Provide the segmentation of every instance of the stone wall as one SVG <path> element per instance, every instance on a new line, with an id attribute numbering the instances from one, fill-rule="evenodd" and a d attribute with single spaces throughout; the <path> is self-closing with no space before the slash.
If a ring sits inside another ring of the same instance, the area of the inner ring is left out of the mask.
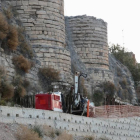
<path id="1" fill-rule="evenodd" d="M 29 37 L 30 43 L 35 51 L 37 56 L 37 59 L 41 62 L 41 66 L 44 67 L 51 67 L 56 69 L 60 71 L 61 79 L 59 80 L 66 82 L 71 83 L 73 82 L 71 74 L 71 62 L 70 55 L 69 51 L 65 48 L 65 32 L 64 11 L 64 1 L 62 0 L 11 0 L 7 0 L 3 2 L 2 1 L 2 5 L 5 2 L 10 2 L 11 5 L 16 9 L 19 14 L 18 17 L 21 21 L 22 22 L 22 26 L 24 27 L 26 32 Z"/>
<path id="2" fill-rule="evenodd" d="M 84 16 L 69 17 L 65 17 L 66 30 L 67 38 L 67 44 L 69 49 L 71 53 L 72 66 L 74 65 L 75 68 L 82 72 L 87 73 L 88 76 L 85 81 L 85 85 L 88 90 L 89 93 L 93 93 L 92 88 L 95 88 L 98 84 L 103 82 L 106 81 L 110 81 L 114 83 L 114 78 L 112 73 L 109 68 L 108 54 L 108 50 L 107 29 L 107 23 L 100 19 L 96 19 L 95 17 L 92 17 L 84 15 Z"/>
<path id="3" fill-rule="evenodd" d="M 65 43 L 65 32 L 64 13 L 64 4 L 63 0 L 19 0 L 4 0 L 6 1 L 10 1 L 12 6 L 16 9 L 19 14 L 19 17 L 22 22 L 24 27 L 28 34 L 30 38 L 32 46 L 33 45 L 45 45 L 47 44 L 53 46 L 55 45 L 56 46 L 64 47 Z"/>
<path id="4" fill-rule="evenodd" d="M 96 118 L 90 118 L 62 113 L 51 111 L 44 110 L 20 108 L 10 107 L 6 107 L 0 106 L 0 122 L 7 123 L 15 123 L 27 125 L 47 125 L 56 129 L 63 130 L 64 130 L 73 135 L 78 136 L 88 136 L 93 135 L 98 138 L 99 137 L 106 137 L 111 139 L 112 140 L 139 140 L 140 138 L 140 119 L 139 117 L 121 118 L 110 119 Z"/>
<path id="5" fill-rule="evenodd" d="M 82 61 L 86 66 L 88 68 L 99 68 L 108 69 L 108 64 L 109 66 L 108 59 L 108 50 L 107 31 L 107 23 L 100 19 L 96 19 L 95 17 L 83 16 L 79 16 L 75 17 L 68 17 L 69 26 L 70 26 L 72 33 L 72 38 L 74 42 L 75 47 L 78 54 L 79 55 L 80 55 Z"/>

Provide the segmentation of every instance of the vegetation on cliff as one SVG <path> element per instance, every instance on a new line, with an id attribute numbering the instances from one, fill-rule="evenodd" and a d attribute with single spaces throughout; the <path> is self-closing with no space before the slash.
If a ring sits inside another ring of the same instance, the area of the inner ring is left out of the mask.
<path id="1" fill-rule="evenodd" d="M 135 84 L 136 87 L 137 85 L 140 80 L 140 67 L 138 63 L 136 61 L 134 56 L 132 52 L 128 52 L 126 49 L 126 48 L 119 46 L 121 45 L 116 45 L 112 44 L 114 45 L 110 46 L 109 50 L 111 54 L 113 54 L 117 60 L 118 60 L 127 67 L 130 71 L 134 80 Z"/>

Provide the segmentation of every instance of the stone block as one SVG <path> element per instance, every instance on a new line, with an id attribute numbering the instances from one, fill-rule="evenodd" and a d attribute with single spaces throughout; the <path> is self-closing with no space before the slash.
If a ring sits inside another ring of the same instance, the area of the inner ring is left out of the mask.
<path id="1" fill-rule="evenodd" d="M 38 11 L 35 13 L 42 15 L 46 15 L 46 11 Z"/>
<path id="2" fill-rule="evenodd" d="M 38 5 L 38 0 L 29 0 L 29 5 Z"/>

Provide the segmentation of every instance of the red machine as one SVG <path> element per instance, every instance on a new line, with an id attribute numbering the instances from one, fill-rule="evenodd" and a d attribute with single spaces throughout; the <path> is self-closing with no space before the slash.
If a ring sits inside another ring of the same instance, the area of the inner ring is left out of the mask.
<path id="1" fill-rule="evenodd" d="M 52 93 L 38 94 L 35 96 L 35 104 L 36 102 L 35 107 L 36 109 L 40 109 L 49 110 L 63 112 L 62 109 L 61 93 L 62 92 L 54 92 Z"/>

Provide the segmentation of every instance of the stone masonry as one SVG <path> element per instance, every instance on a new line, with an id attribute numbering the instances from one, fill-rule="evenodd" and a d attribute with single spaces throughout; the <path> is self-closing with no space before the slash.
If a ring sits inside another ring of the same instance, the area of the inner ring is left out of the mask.
<path id="1" fill-rule="evenodd" d="M 23 27 L 25 28 L 26 32 L 29 36 L 29 39 L 31 44 L 35 51 L 38 58 L 41 63 L 42 67 L 48 66 L 56 69 L 60 71 L 61 79 L 61 81 L 68 82 L 73 82 L 71 76 L 71 62 L 70 55 L 69 51 L 65 48 L 65 31 L 64 10 L 64 4 L 63 0 L 12 0 L 5 0 L 8 2 L 10 1 L 12 6 L 16 9 L 19 14 L 19 18 L 22 22 Z"/>
<path id="2" fill-rule="evenodd" d="M 107 23 L 102 20 L 96 19 L 95 17 L 83 16 L 78 16 L 76 17 L 69 17 L 69 24 L 72 31 L 72 36 L 78 55 L 80 55 L 81 58 L 83 63 L 85 64 L 87 68 L 92 68 L 94 67 L 99 68 L 108 69 L 108 64 L 109 66 L 108 59 L 108 51 L 107 32 Z"/>
<path id="3" fill-rule="evenodd" d="M 82 72 L 86 72 L 88 74 L 88 78 L 86 80 L 86 87 L 90 90 L 87 90 L 91 93 L 93 91 L 90 91 L 91 87 L 95 87 L 100 83 L 104 81 L 109 81 L 114 82 L 113 75 L 111 71 L 109 69 L 108 52 L 107 27 L 107 23 L 100 19 L 96 19 L 95 17 L 92 17 L 84 15 L 84 16 L 69 17 L 65 17 L 66 24 L 67 38 L 68 45 L 70 50 L 72 55 L 74 50 L 78 57 L 76 58 L 82 60 L 79 64 L 80 66 L 82 62 L 83 67 L 79 68 Z M 78 60 L 75 62 L 76 57 L 73 59 L 73 54 L 72 57 L 71 57 L 73 65 L 76 63 L 76 66 L 78 61 Z M 69 45 L 70 43 L 68 42 L 72 42 L 72 45 Z M 85 69 L 82 68 L 85 66 Z"/>

